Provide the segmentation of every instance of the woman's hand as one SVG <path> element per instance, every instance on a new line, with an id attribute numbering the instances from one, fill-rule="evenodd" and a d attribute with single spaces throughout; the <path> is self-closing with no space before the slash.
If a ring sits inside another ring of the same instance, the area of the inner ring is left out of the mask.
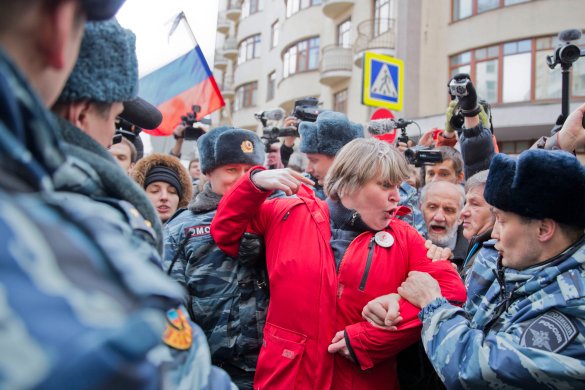
<path id="1" fill-rule="evenodd" d="M 397 330 L 397 324 L 402 321 L 399 310 L 399 305 L 400 295 L 394 293 L 394 294 L 383 295 L 367 303 L 362 312 L 362 317 L 372 325 L 372 326 L 388 330 Z"/>
<path id="2" fill-rule="evenodd" d="M 278 190 L 284 191 L 288 196 L 296 194 L 302 183 L 312 186 L 315 184 L 313 181 L 303 176 L 302 174 L 291 169 L 286 168 L 284 169 L 280 169 L 259 171 L 252 175 L 252 182 L 259 188 L 267 191 Z"/>

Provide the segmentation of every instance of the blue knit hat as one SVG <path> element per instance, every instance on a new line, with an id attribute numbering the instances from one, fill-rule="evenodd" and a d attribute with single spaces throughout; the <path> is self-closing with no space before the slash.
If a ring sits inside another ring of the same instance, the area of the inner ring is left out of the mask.
<path id="1" fill-rule="evenodd" d="M 499 209 L 517 214 L 527 218 L 538 219 L 550 218 L 558 222 L 581 227 L 585 227 L 585 203 L 582 198 L 585 188 L 585 168 L 574 155 L 563 151 L 551 151 L 536 149 L 522 152 L 517 159 L 501 154 L 495 156 L 490 166 L 489 173 L 484 192 L 484 197 L 489 204 Z"/>
<path id="2" fill-rule="evenodd" d="M 299 126 L 299 131 L 301 138 L 300 148 L 301 152 L 306 153 L 324 154 L 326 155 L 335 156 L 342 147 L 354 139 L 363 137 L 363 126 L 349 121 L 347 117 L 342 113 L 331 111 L 324 111 L 318 115 L 316 122 L 301 122 Z"/>
<path id="3" fill-rule="evenodd" d="M 124 111 L 120 116 L 135 125 L 142 128 L 151 129 L 158 127 L 162 120 L 162 115 L 158 109 L 137 96 L 138 86 L 138 67 L 135 49 L 135 36 L 132 31 L 122 28 L 115 19 L 102 22 L 90 22 L 86 23 L 85 33 L 81 45 L 77 62 L 58 100 L 63 103 L 75 102 L 85 100 L 96 101 L 105 103 L 124 102 Z"/>
<path id="4" fill-rule="evenodd" d="M 231 127 L 219 127 L 209 131 L 197 140 L 200 162 L 201 171 L 206 174 L 218 167 L 229 164 L 244 164 L 261 165 L 264 163 L 265 155 L 264 146 L 261 140 L 257 134 L 249 130 Z"/>

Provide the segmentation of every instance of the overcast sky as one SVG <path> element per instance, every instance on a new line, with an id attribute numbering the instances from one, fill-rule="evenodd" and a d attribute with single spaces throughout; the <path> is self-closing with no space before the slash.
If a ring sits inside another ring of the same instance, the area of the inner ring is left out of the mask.
<path id="1" fill-rule="evenodd" d="M 120 24 L 132 30 L 137 36 L 137 53 L 139 64 L 139 71 L 141 77 L 149 73 L 183 54 L 192 47 L 192 40 L 186 30 L 179 29 L 173 36 L 171 40 L 167 38 L 174 18 L 179 12 L 184 11 L 190 26 L 204 54 L 211 69 L 213 69 L 213 59 L 215 46 L 218 5 L 218 0 L 127 0 L 117 15 Z"/>

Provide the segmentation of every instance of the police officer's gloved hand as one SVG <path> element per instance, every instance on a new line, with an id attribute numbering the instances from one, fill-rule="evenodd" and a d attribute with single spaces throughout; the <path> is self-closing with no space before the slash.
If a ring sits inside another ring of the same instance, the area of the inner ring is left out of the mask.
<path id="1" fill-rule="evenodd" d="M 238 254 L 238 260 L 243 264 L 248 266 L 252 266 L 256 265 L 260 261 L 264 261 L 265 248 L 263 239 L 261 236 L 246 232 L 242 237 L 240 243 L 240 248 Z"/>
<path id="2" fill-rule="evenodd" d="M 478 103 L 478 98 L 477 93 L 469 75 L 465 73 L 459 73 L 454 76 L 452 80 L 456 82 L 457 85 L 465 85 L 463 93 L 455 93 L 454 95 L 457 97 L 462 115 L 466 117 L 472 117 L 478 115 L 481 109 Z M 451 81 L 449 85 L 454 85 Z M 452 89 L 449 93 L 453 94 Z"/>

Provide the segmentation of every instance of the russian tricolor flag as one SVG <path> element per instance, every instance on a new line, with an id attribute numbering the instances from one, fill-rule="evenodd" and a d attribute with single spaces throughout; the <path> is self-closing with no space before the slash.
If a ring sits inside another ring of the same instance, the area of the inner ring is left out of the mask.
<path id="1" fill-rule="evenodd" d="M 211 71 L 199 46 L 195 43 L 195 48 L 164 66 L 140 79 L 139 86 L 139 96 L 156 106 L 163 115 L 163 120 L 159 128 L 152 130 L 143 130 L 147 133 L 156 136 L 166 136 L 172 134 L 173 130 L 181 121 L 181 117 L 192 111 L 192 105 L 199 105 L 202 109 L 197 115 L 198 120 L 224 106 L 225 104 Z"/>

